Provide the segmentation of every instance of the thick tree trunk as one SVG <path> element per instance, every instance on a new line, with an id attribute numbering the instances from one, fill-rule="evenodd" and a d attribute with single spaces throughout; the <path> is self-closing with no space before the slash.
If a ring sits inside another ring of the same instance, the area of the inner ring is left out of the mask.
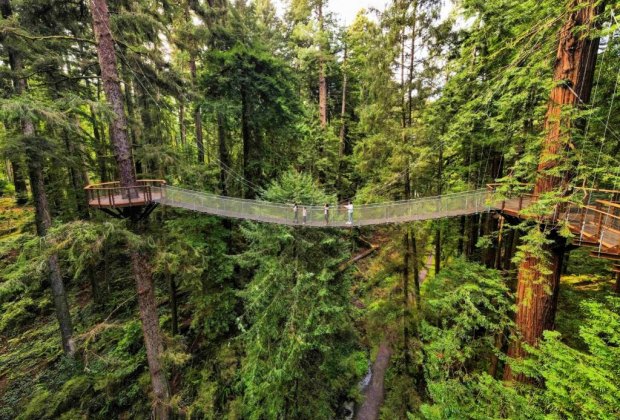
<path id="1" fill-rule="evenodd" d="M 160 356 L 163 352 L 163 343 L 160 332 L 153 279 L 148 255 L 141 250 L 132 250 L 131 255 L 132 268 L 138 297 L 139 309 L 147 358 L 153 391 L 154 407 L 154 414 L 157 419 L 168 419 L 170 414 L 167 407 L 169 396 L 168 383 L 161 363 Z M 134 226 L 134 230 L 140 230 Z"/>
<path id="2" fill-rule="evenodd" d="M 128 135 L 128 125 L 124 107 L 123 95 L 121 89 L 113 40 L 109 24 L 109 14 L 106 0 L 91 0 L 91 11 L 97 44 L 97 50 L 104 92 L 113 112 L 113 117 L 110 129 L 114 153 L 118 168 L 120 184 L 124 187 L 130 187 L 136 185 L 136 178 L 134 170 L 130 143 Z"/>
<path id="3" fill-rule="evenodd" d="M 104 90 L 108 101 L 115 115 L 110 128 L 112 140 L 120 178 L 120 185 L 125 186 L 134 186 L 136 182 L 127 130 L 127 121 L 123 104 L 123 97 L 121 92 L 113 40 L 110 31 L 108 11 L 106 0 L 91 0 L 91 10 L 97 43 L 98 55 Z M 160 359 L 163 351 L 163 343 L 159 327 L 155 294 L 151 269 L 148 257 L 144 252 L 138 249 L 132 249 L 131 254 L 132 269 L 135 280 L 145 345 L 154 397 L 153 413 L 157 419 L 167 419 L 170 415 L 168 406 L 169 394 L 167 379 L 163 370 Z M 138 234 L 143 233 L 139 222 L 132 221 L 129 228 Z"/>
<path id="4" fill-rule="evenodd" d="M 595 26 L 595 19 L 602 5 L 596 6 L 597 0 L 572 0 L 568 18 L 560 32 L 554 74 L 556 85 L 551 92 L 545 122 L 546 137 L 541 154 L 534 194 L 538 195 L 566 187 L 568 174 L 567 168 L 561 168 L 569 162 L 565 155 L 570 145 L 571 112 L 565 109 L 579 107 L 589 101 L 599 42 L 598 38 L 589 38 L 590 32 Z M 539 254 L 527 253 L 519 267 L 517 291 L 517 310 L 515 320 L 516 328 L 519 335 L 513 342 L 509 350 L 509 357 L 522 358 L 526 353 L 522 344 L 536 346 L 544 330 L 553 328 L 565 241 L 554 231 L 552 235 L 553 244 L 543 246 L 545 252 L 549 254 L 548 260 Z M 510 380 L 527 381 L 523 374 L 515 375 L 508 364 L 504 373 L 504 379 Z M 584 27 L 587 32 L 575 30 Z M 558 175 L 559 168 L 563 175 Z"/>

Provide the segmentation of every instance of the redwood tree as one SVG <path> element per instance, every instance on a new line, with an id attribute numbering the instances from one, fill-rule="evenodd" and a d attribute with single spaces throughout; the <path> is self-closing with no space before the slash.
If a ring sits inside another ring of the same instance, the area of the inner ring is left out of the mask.
<path id="1" fill-rule="evenodd" d="M 571 0 L 568 18 L 561 29 L 554 68 L 554 79 L 555 85 L 551 91 L 544 125 L 546 134 L 538 166 L 538 175 L 533 194 L 538 196 L 566 187 L 568 176 L 565 170 L 561 176 L 558 169 L 566 165 L 565 155 L 570 145 L 571 110 L 589 102 L 599 43 L 598 38 L 591 36 L 591 30 L 595 28 L 597 14 L 601 11 L 603 1 L 598 0 Z M 550 243 L 543 245 L 543 253 L 526 252 L 518 271 L 516 326 L 519 336 L 512 344 L 509 350 L 509 357 L 522 358 L 525 354 L 523 343 L 536 346 L 544 330 L 553 328 L 557 303 L 560 275 L 565 241 L 553 230 Z M 508 364 L 504 373 L 504 379 L 526 380 L 525 375 L 513 373 Z"/>
<path id="2" fill-rule="evenodd" d="M 130 144 L 127 132 L 127 119 L 125 113 L 112 35 L 110 31 L 109 14 L 106 0 L 91 0 L 91 11 L 97 44 L 97 49 L 102 81 L 107 100 L 113 111 L 113 120 L 110 126 L 110 132 L 116 160 L 119 172 L 121 186 L 128 187 L 136 185 L 136 177 L 134 172 Z M 169 417 L 168 403 L 169 397 L 169 389 L 167 379 L 161 363 L 161 355 L 163 351 L 163 344 L 157 314 L 157 306 L 151 267 L 149 263 L 148 254 L 143 250 L 134 247 L 131 252 L 132 271 L 135 279 L 144 340 L 154 397 L 154 414 L 156 418 L 164 419 Z M 142 228 L 140 221 L 130 221 L 130 227 L 135 232 L 139 234 Z"/>

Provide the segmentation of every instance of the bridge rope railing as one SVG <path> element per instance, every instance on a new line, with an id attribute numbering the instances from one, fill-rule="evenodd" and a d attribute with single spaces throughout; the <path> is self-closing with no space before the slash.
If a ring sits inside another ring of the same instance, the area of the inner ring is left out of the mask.
<path id="1" fill-rule="evenodd" d="M 493 205 L 490 201 L 492 196 L 486 188 L 472 191 L 384 203 L 362 204 L 354 204 L 353 223 L 348 225 L 348 214 L 344 206 L 340 206 L 330 203 L 327 222 L 325 218 L 323 205 L 309 205 L 299 204 L 296 218 L 293 208 L 293 203 L 288 204 L 229 197 L 164 185 L 151 187 L 153 195 L 160 204 L 220 216 L 286 225 L 303 225 L 311 227 L 336 227 L 376 225 L 421 220 L 425 220 L 479 213 L 489 211 Z M 303 217 L 303 207 L 306 207 L 306 218 Z"/>

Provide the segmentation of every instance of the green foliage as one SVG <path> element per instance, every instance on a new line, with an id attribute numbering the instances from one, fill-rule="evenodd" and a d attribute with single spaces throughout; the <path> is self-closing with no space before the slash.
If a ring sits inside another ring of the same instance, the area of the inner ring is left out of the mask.
<path id="1" fill-rule="evenodd" d="M 570 347 L 563 342 L 561 334 L 553 331 L 546 331 L 538 348 L 529 348 L 532 357 L 524 363 L 524 371 L 544 382 L 544 387 L 539 396 L 540 402 L 550 413 L 562 418 L 595 418 L 608 419 L 617 418 L 620 414 L 620 389 L 617 384 L 620 377 L 620 370 L 617 362 L 620 357 L 620 298 L 610 296 L 605 303 L 589 301 L 582 302 L 585 318 L 580 330 L 579 335 L 587 346 L 587 350 L 581 351 Z"/>
<path id="2" fill-rule="evenodd" d="M 435 277 L 424 283 L 421 331 L 422 349 L 424 356 L 424 371 L 431 403 L 423 405 L 422 412 L 427 418 L 483 418 L 498 407 L 513 410 L 515 401 L 521 408 L 527 405 L 516 393 L 505 391 L 505 395 L 488 392 L 488 384 L 495 382 L 491 377 L 480 376 L 487 366 L 489 358 L 499 350 L 495 348 L 495 337 L 511 325 L 510 317 L 512 306 L 507 287 L 499 273 L 479 265 L 457 260 Z M 491 405 L 482 405 L 472 411 L 478 404 L 475 396 L 480 393 L 485 388 L 485 398 L 499 398 Z M 496 385 L 495 389 L 503 389 L 503 385 Z"/>
<path id="3" fill-rule="evenodd" d="M 339 271 L 338 266 L 347 256 L 347 243 L 336 232 L 299 228 L 300 229 L 251 223 L 243 226 L 243 234 L 249 244 L 248 250 L 240 256 L 241 266 L 253 271 L 252 279 L 241 294 L 245 302 L 244 332 L 242 336 L 246 354 L 242 363 L 241 378 L 244 395 L 245 415 L 249 418 L 269 418 L 279 416 L 298 418 L 321 418 L 333 416 L 338 401 L 346 395 L 358 369 L 351 371 L 351 361 L 355 360 L 350 312 L 349 282 L 347 274 Z M 328 202 L 330 198 L 320 192 L 309 176 L 291 172 L 273 184 L 264 194 L 265 199 L 280 202 Z"/>

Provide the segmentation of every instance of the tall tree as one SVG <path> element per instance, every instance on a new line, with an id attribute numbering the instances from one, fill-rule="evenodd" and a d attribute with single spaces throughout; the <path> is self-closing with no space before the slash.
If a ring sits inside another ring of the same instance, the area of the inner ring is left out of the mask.
<path id="1" fill-rule="evenodd" d="M 599 40 L 593 32 L 597 25 L 596 18 L 603 6 L 601 0 L 572 0 L 566 21 L 560 31 L 556 58 L 554 66 L 554 86 L 551 91 L 545 121 L 545 136 L 538 166 L 538 174 L 534 190 L 534 195 L 542 198 L 558 192 L 563 193 L 567 187 L 570 160 L 567 155 L 571 142 L 571 130 L 575 109 L 589 102 L 598 50 Z M 554 229 L 550 238 L 543 240 L 542 253 L 526 249 L 524 257 L 519 266 L 517 293 L 517 309 L 515 320 L 518 336 L 511 346 L 508 354 L 514 358 L 522 358 L 526 353 L 522 343 L 536 346 L 544 330 L 552 329 L 554 325 L 565 239 L 560 237 Z M 522 374 L 514 374 L 511 368 L 508 364 L 504 373 L 504 378 L 525 381 L 526 377 Z"/>
<path id="2" fill-rule="evenodd" d="M 119 172 L 121 186 L 126 187 L 136 186 L 136 178 L 133 168 L 131 149 L 127 132 L 127 121 L 120 84 L 113 38 L 110 29 L 108 6 L 106 0 L 91 0 L 91 12 L 94 30 L 97 42 L 97 51 L 103 85 L 107 100 L 113 111 L 113 118 L 110 127 L 110 133 Z M 167 379 L 162 364 L 161 357 L 163 350 L 163 343 L 159 326 L 153 278 L 148 256 L 145 251 L 134 247 L 131 251 L 131 263 L 137 292 L 145 346 L 154 396 L 154 414 L 156 418 L 165 419 L 169 417 L 169 389 Z M 131 226 L 133 230 L 139 233 L 141 228 L 140 223 L 131 221 Z"/>

